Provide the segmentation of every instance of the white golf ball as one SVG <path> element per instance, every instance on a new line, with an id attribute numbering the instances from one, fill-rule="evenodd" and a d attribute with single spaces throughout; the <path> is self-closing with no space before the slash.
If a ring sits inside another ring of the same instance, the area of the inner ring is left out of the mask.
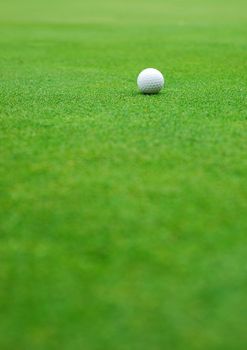
<path id="1" fill-rule="evenodd" d="M 140 91 L 145 94 L 156 94 L 160 92 L 160 91 L 164 86 L 164 78 L 161 72 L 156 69 L 152 68 L 147 68 L 140 73 L 137 80 L 137 84 L 139 88 Z"/>

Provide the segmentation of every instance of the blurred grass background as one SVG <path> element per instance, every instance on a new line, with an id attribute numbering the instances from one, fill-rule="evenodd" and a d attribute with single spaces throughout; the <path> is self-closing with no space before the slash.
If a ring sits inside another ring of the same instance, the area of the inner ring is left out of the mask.
<path id="1" fill-rule="evenodd" d="M 246 232 L 247 162 L 246 157 L 247 7 L 245 1 L 104 1 L 1 1 L 0 22 L 0 244 L 0 348 L 5 350 L 20 349 L 109 349 L 240 350 L 246 350 Z M 137 93 L 136 77 L 140 70 L 152 65 L 165 73 L 167 88 L 159 96 L 143 96 Z"/>
<path id="2" fill-rule="evenodd" d="M 205 1 L 199 0 L 191 0 L 187 1 L 177 0 L 155 0 L 152 4 L 147 0 L 134 0 L 118 1 L 108 0 L 101 2 L 96 0 L 90 1 L 73 0 L 69 2 L 66 0 L 54 0 L 50 1 L 46 0 L 42 1 L 24 0 L 21 3 L 16 0 L 2 0 L 2 5 L 0 17 L 2 21 L 50 22 L 55 23 L 72 23 L 115 22 L 119 24 L 142 23 L 149 25 L 174 23 L 178 21 L 187 22 L 190 24 L 196 24 L 207 25 L 208 23 L 223 24 L 244 24 L 246 21 L 245 0 L 239 0 L 235 1 L 229 0 L 225 1 L 221 0 L 209 0 Z"/>

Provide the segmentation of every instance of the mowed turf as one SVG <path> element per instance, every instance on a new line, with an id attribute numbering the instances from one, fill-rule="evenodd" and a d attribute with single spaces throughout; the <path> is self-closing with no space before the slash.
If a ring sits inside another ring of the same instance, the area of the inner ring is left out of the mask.
<path id="1" fill-rule="evenodd" d="M 0 350 L 73 350 L 247 350 L 247 265 L 246 261 L 247 229 L 247 159 L 246 154 L 247 118 L 247 6 L 245 1 L 202 0 L 172 1 L 78 1 L 2 1 L 0 15 L 0 229 Z M 155 67 L 164 73 L 167 83 L 165 90 L 158 96 L 141 96 L 136 89 L 136 76 L 145 67 Z"/>

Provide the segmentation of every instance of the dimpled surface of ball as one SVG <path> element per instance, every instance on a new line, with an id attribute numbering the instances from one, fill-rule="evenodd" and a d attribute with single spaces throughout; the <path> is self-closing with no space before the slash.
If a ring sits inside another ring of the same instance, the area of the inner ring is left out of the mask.
<path id="1" fill-rule="evenodd" d="M 140 91 L 144 94 L 155 94 L 159 93 L 164 86 L 164 78 L 161 72 L 156 69 L 152 68 L 147 68 L 140 73 L 137 80 L 137 84 Z"/>

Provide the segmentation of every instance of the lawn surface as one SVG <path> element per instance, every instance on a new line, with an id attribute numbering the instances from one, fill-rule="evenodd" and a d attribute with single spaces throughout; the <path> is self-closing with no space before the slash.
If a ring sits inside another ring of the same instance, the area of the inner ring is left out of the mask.
<path id="1" fill-rule="evenodd" d="M 247 264 L 246 259 L 247 233 L 247 159 L 246 155 L 247 115 L 247 1 L 200 0 L 108 1 L 56 0 L 32 1 L 2 0 L 0 15 L 0 305 L 0 350 L 7 350 L 220 350 L 247 350 Z M 158 96 L 141 96 L 136 89 L 136 76 L 145 67 L 155 67 L 163 72 L 167 81 L 166 89 Z"/>

